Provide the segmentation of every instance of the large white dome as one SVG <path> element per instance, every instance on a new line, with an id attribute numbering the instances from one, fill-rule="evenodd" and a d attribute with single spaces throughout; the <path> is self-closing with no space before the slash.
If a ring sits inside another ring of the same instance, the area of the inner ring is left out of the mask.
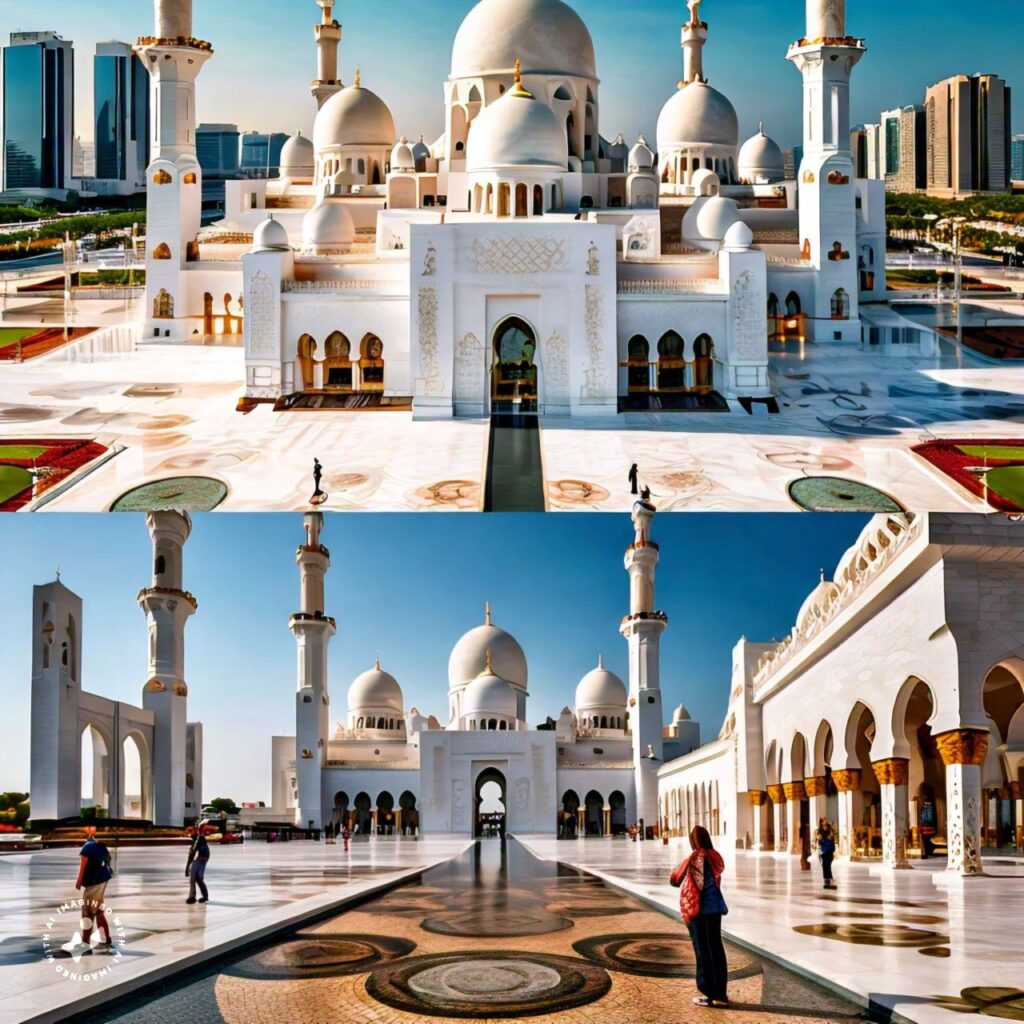
<path id="1" fill-rule="evenodd" d="M 661 155 L 692 146 L 721 146 L 734 148 L 738 145 L 739 133 L 737 114 L 728 98 L 704 82 L 694 81 L 680 88 L 663 107 L 657 125 L 658 147 Z"/>
<path id="2" fill-rule="evenodd" d="M 576 710 L 584 710 L 592 708 L 610 708 L 625 709 L 628 697 L 626 686 L 620 677 L 605 668 L 601 661 L 598 666 L 585 675 L 580 681 L 576 690 Z"/>
<path id="3" fill-rule="evenodd" d="M 537 100 L 524 90 L 516 88 L 510 91 L 482 111 L 473 123 L 469 138 L 466 169 L 471 173 L 504 168 L 537 166 L 568 170 L 568 143 L 565 129 L 557 115 L 544 103 Z"/>
<path id="4" fill-rule="evenodd" d="M 387 105 L 374 92 L 359 85 L 354 85 L 336 92 L 317 114 L 314 126 L 314 143 L 317 153 L 339 146 L 385 146 L 390 148 L 397 139 L 393 117 Z"/>
<path id="5" fill-rule="evenodd" d="M 585 23 L 572 8 L 561 0 L 481 0 L 465 18 L 455 38 L 452 61 L 451 78 L 464 78 L 499 72 L 510 73 L 516 60 L 521 60 L 524 73 L 546 74 L 596 78 L 596 62 L 593 41 Z"/>
<path id="6" fill-rule="evenodd" d="M 525 690 L 527 683 L 527 662 L 521 647 L 510 634 L 488 622 L 469 631 L 457 642 L 451 653 L 449 663 L 449 685 L 451 690 L 461 689 L 486 670 L 487 664 L 487 655 L 490 650 L 493 672 L 516 687 Z"/>
<path id="7" fill-rule="evenodd" d="M 765 135 L 762 126 L 757 134 L 746 141 L 740 149 L 737 161 L 737 172 L 741 181 L 756 184 L 760 179 L 771 183 L 781 181 L 785 175 L 785 162 L 782 150 L 772 139 Z"/>
<path id="8" fill-rule="evenodd" d="M 381 669 L 378 662 L 375 668 L 361 674 L 351 684 L 348 694 L 348 706 L 350 713 L 363 709 L 390 709 L 401 715 L 404 708 L 402 692 L 397 680 L 391 675 Z"/>
<path id="9" fill-rule="evenodd" d="M 488 715 L 493 714 L 516 720 L 518 700 L 516 692 L 509 682 L 494 673 L 486 671 L 479 675 L 467 686 L 463 696 L 462 705 L 463 716 Z"/>

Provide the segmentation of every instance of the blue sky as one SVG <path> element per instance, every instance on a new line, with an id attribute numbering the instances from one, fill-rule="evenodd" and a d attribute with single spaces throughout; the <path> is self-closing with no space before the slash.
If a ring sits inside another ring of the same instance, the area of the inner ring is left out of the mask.
<path id="1" fill-rule="evenodd" d="M 379 655 L 402 685 L 407 706 L 443 717 L 446 706 L 448 656 L 462 633 L 483 621 L 484 601 L 493 602 L 495 623 L 516 635 L 528 658 L 530 684 L 529 721 L 534 725 L 573 703 L 576 684 L 603 653 L 611 670 L 626 675 L 626 648 L 617 625 L 628 609 L 628 583 L 622 556 L 633 535 L 628 516 L 393 516 L 380 514 L 331 516 L 324 538 L 333 555 L 325 603 L 340 626 L 329 653 L 333 721 L 344 718 L 348 684 Z M 301 517 L 292 515 L 198 515 L 185 555 L 185 582 L 200 606 L 186 630 L 186 666 L 190 719 L 205 722 L 205 798 L 269 799 L 270 735 L 293 733 L 297 654 L 286 621 L 299 606 L 295 549 L 303 537 Z M 662 643 L 662 677 L 667 709 L 683 701 L 711 740 L 722 724 L 730 682 L 731 649 L 739 636 L 766 641 L 786 635 L 821 568 L 830 572 L 867 520 L 859 516 L 674 514 L 659 516 L 654 529 L 662 550 L 657 601 L 671 619 Z M 0 790 L 28 789 L 31 657 L 31 586 L 52 580 L 59 564 L 64 582 L 84 598 L 83 688 L 137 705 L 147 674 L 145 625 L 135 596 L 149 581 L 151 550 L 143 516 L 56 514 L 0 517 L 0 639 L 4 741 L 0 748 Z"/>
<path id="2" fill-rule="evenodd" d="M 1024 4 L 1019 0 L 988 0 L 967 10 L 961 0 L 850 0 L 849 31 L 868 40 L 870 51 L 854 75 L 853 120 L 876 121 L 881 110 L 923 100 L 925 86 L 954 73 L 994 72 L 1006 77 L 1016 93 L 1015 131 L 1024 131 L 1024 68 L 1019 44 L 1024 33 Z M 315 110 L 307 89 L 316 72 L 312 27 L 320 12 L 313 0 L 195 0 L 197 34 L 213 42 L 217 53 L 199 79 L 199 113 L 202 120 L 235 122 L 244 130 L 310 131 Z M 338 15 L 345 29 L 342 51 L 343 79 L 351 83 L 355 66 L 361 65 L 365 84 L 382 95 L 393 109 L 400 134 L 435 138 L 443 131 L 442 84 L 448 72 L 452 39 L 472 0 L 387 0 L 378 4 L 339 1 Z M 738 110 L 743 138 L 755 132 L 759 119 L 782 146 L 799 141 L 801 93 L 799 73 L 784 60 L 786 47 L 803 33 L 804 0 L 705 0 L 701 15 L 711 24 L 705 69 L 713 85 L 728 94 Z M 573 0 L 594 35 L 602 84 L 601 131 L 609 139 L 621 130 L 630 140 L 641 130 L 653 137 L 658 112 L 680 76 L 679 27 L 685 16 L 684 0 Z M 38 7 L 15 0 L 0 0 L 0 38 L 15 30 L 54 29 L 76 42 L 79 95 L 77 114 L 79 133 L 91 138 L 91 57 L 96 41 L 113 37 L 130 40 L 152 29 L 151 0 L 50 0 Z"/>

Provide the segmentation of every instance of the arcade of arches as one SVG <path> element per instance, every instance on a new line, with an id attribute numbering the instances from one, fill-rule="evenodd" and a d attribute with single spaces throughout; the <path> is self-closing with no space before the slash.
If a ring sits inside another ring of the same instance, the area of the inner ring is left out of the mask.
<path id="1" fill-rule="evenodd" d="M 627 348 L 627 386 L 630 394 L 654 394 L 658 393 L 679 394 L 706 394 L 714 390 L 715 344 L 710 334 L 699 334 L 690 345 L 675 331 L 668 331 L 653 345 L 643 334 L 630 337 Z"/>
<path id="2" fill-rule="evenodd" d="M 557 834 L 559 838 L 609 837 L 623 835 L 627 833 L 626 802 L 624 794 L 617 790 L 608 794 L 606 799 L 599 791 L 592 790 L 586 793 L 582 800 L 575 790 L 570 789 L 563 794 L 557 824 Z"/>
<path id="3" fill-rule="evenodd" d="M 335 794 L 331 825 L 335 832 L 347 826 L 353 834 L 377 836 L 414 836 L 419 834 L 419 812 L 415 795 L 409 791 L 404 791 L 397 799 L 387 791 L 380 792 L 375 800 L 365 791 L 359 792 L 352 800 L 347 792 L 340 791 Z"/>
<path id="4" fill-rule="evenodd" d="M 353 347 L 347 336 L 339 331 L 333 331 L 319 344 L 310 334 L 303 334 L 297 341 L 295 370 L 297 389 L 307 392 L 320 391 L 343 393 L 382 393 L 385 389 L 385 371 L 384 344 L 376 334 L 366 333 L 353 356 Z"/>

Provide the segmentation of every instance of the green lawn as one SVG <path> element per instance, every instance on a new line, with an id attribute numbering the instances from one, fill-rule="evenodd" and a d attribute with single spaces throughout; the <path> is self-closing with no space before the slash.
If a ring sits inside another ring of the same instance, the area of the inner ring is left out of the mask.
<path id="1" fill-rule="evenodd" d="M 976 445 L 958 446 L 959 450 L 964 454 L 973 458 L 995 460 L 1024 460 L 1024 447 L 1020 446 Z"/>
<path id="2" fill-rule="evenodd" d="M 47 447 L 27 445 L 0 445 L 0 460 L 11 459 L 16 459 L 20 460 L 29 459 L 35 459 L 41 456 L 48 450 Z"/>
<path id="3" fill-rule="evenodd" d="M 985 481 L 991 491 L 1024 510 L 1024 466 L 998 467 L 986 474 Z"/>
<path id="4" fill-rule="evenodd" d="M 32 485 L 32 476 L 23 468 L 0 465 L 0 503 L 5 502 Z"/>
<path id="5" fill-rule="evenodd" d="M 19 343 L 17 342 L 38 333 L 41 329 L 37 327 L 28 329 L 10 328 L 0 328 L 0 349 Z"/>

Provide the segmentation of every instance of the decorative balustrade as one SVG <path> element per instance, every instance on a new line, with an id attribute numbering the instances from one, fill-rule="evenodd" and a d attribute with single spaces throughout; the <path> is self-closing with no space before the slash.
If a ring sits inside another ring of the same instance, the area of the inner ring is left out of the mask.
<path id="1" fill-rule="evenodd" d="M 800 653 L 805 651 L 826 626 L 832 622 L 873 586 L 884 569 L 923 532 L 925 519 L 911 514 L 889 515 L 882 524 L 859 543 L 859 547 L 848 561 L 839 579 L 835 580 L 824 596 L 808 610 L 789 635 L 774 649 L 765 653 L 759 661 L 754 676 L 755 684 L 761 684 L 774 675 Z"/>
<path id="2" fill-rule="evenodd" d="M 813 263 L 809 260 L 796 257 L 768 256 L 767 263 L 773 266 L 785 266 L 806 269 L 813 269 Z"/>
<path id="3" fill-rule="evenodd" d="M 342 279 L 340 280 L 286 281 L 282 283 L 282 290 L 286 292 L 301 293 L 316 293 L 346 291 L 386 292 L 398 294 L 403 290 L 402 282 L 380 279 Z"/>
<path id="4" fill-rule="evenodd" d="M 727 283 L 716 278 L 679 278 L 677 279 L 655 279 L 643 280 L 621 279 L 618 283 L 618 293 L 622 295 L 661 295 L 684 294 L 727 294 L 728 288 Z"/>

